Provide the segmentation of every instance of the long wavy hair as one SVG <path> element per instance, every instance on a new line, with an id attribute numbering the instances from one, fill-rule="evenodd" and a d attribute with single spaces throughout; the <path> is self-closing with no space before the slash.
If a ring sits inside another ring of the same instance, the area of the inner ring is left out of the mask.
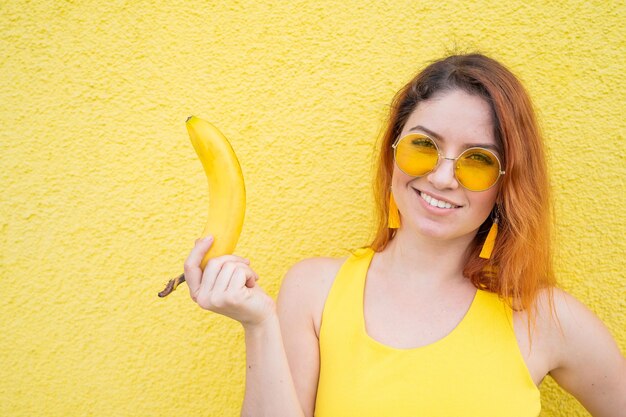
<path id="1" fill-rule="evenodd" d="M 484 99 L 491 108 L 495 138 L 504 152 L 503 163 L 506 174 L 502 178 L 496 205 L 499 211 L 499 230 L 491 259 L 483 259 L 478 256 L 492 223 L 492 215 L 480 226 L 475 238 L 469 246 L 463 274 L 478 288 L 499 294 L 514 310 L 526 310 L 530 312 L 529 330 L 536 317 L 533 303 L 540 289 L 549 289 L 556 285 L 552 267 L 551 244 L 551 197 L 543 141 L 530 98 L 520 81 L 505 67 L 493 59 L 478 53 L 449 56 L 432 63 L 420 72 L 395 95 L 391 105 L 388 122 L 380 141 L 375 163 L 376 169 L 374 187 L 377 215 L 377 231 L 370 245 L 375 251 L 382 251 L 395 236 L 395 230 L 387 227 L 391 182 L 394 162 L 392 144 L 400 134 L 409 116 L 420 103 L 442 93 L 458 89 Z M 551 310 L 553 306 L 552 291 L 547 291 Z"/>

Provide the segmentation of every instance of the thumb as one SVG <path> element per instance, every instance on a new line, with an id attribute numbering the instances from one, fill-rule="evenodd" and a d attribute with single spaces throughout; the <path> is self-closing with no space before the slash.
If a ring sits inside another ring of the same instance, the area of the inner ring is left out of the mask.
<path id="1" fill-rule="evenodd" d="M 198 253 L 202 255 L 206 254 L 214 242 L 214 238 L 212 235 L 208 235 L 205 237 L 197 239 L 195 243 L 198 250 Z"/>
<path id="2" fill-rule="evenodd" d="M 202 238 L 198 238 L 195 243 L 198 245 L 198 244 L 202 247 L 206 247 L 207 249 L 213 244 L 214 238 L 212 235 L 208 235 Z"/>
<path id="3" fill-rule="evenodd" d="M 211 236 L 195 240 L 195 245 L 184 264 L 184 272 L 186 281 L 193 299 L 195 293 L 197 292 L 200 286 L 203 268 L 202 261 L 205 254 L 211 246 L 213 240 Z"/>
<path id="4" fill-rule="evenodd" d="M 196 244 L 194 250 L 194 262 L 199 265 L 201 270 L 204 270 L 209 259 L 207 255 L 214 242 L 214 237 L 211 235 L 207 235 L 206 237 L 197 239 Z"/>

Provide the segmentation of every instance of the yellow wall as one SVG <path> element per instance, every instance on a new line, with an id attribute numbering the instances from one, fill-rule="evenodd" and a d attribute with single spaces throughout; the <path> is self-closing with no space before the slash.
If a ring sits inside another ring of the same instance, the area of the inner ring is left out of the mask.
<path id="1" fill-rule="evenodd" d="M 395 91 L 426 62 L 452 49 L 482 51 L 504 62 L 523 80 L 533 96 L 547 138 L 555 193 L 559 247 L 556 266 L 563 286 L 601 316 L 625 352 L 624 169 L 625 6 L 623 1 L 588 0 L 556 1 L 363 1 L 352 0 L 183 2 L 179 1 L 3 1 L 0 7 L 0 176 L 3 193 L 0 202 L 0 315 L 0 416 L 151 416 L 237 416 L 243 394 L 244 348 L 240 325 L 196 308 L 183 288 L 164 300 L 155 296 L 167 279 L 181 272 L 183 261 L 204 226 L 208 198 L 204 176 L 183 124 L 190 113 L 211 120 L 230 138 L 243 166 L 250 204 L 237 253 L 250 257 L 266 289 L 275 296 L 286 268 L 301 258 L 317 255 L 342 256 L 368 239 L 371 217 L 370 156 L 388 105 Z M 542 385 L 544 416 L 581 416 L 588 414 L 550 379 Z"/>

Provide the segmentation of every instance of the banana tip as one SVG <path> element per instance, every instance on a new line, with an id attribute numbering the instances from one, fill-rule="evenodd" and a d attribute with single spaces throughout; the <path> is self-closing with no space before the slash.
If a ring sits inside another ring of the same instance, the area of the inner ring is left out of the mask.
<path id="1" fill-rule="evenodd" d="M 189 115 L 187 119 L 186 120 L 187 123 L 191 118 L 195 117 L 192 115 L 190 117 Z"/>

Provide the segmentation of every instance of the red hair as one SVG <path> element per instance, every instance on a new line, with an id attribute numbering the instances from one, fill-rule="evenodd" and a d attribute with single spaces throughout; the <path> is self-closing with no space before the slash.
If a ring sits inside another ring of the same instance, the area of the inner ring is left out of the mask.
<path id="1" fill-rule="evenodd" d="M 377 232 L 370 245 L 376 252 L 384 249 L 395 234 L 395 230 L 387 227 L 391 181 L 394 162 L 392 144 L 400 134 L 409 116 L 420 102 L 444 92 L 459 89 L 482 98 L 489 104 L 492 113 L 494 136 L 503 153 L 503 163 L 506 174 L 502 177 L 497 202 L 500 220 L 498 233 L 491 259 L 487 260 L 479 257 L 480 250 L 492 223 L 491 216 L 480 226 L 475 238 L 468 248 L 463 274 L 478 288 L 498 294 L 516 310 L 527 310 L 530 314 L 529 330 L 536 317 L 534 302 L 540 290 L 549 289 L 556 285 L 552 267 L 551 248 L 551 200 L 544 146 L 531 101 L 525 89 L 520 82 L 506 67 L 494 60 L 481 54 L 451 55 L 431 63 L 401 89 L 393 99 L 386 129 L 381 138 L 376 164 L 377 168 L 374 189 L 378 220 Z M 548 290 L 549 304 L 553 307 L 552 292 Z"/>

